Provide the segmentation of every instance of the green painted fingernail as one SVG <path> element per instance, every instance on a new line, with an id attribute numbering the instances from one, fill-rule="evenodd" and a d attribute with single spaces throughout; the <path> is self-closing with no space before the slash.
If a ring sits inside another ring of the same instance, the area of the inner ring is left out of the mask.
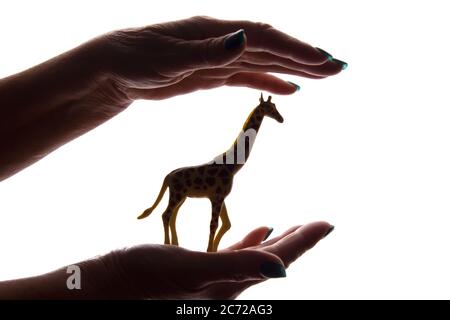
<path id="1" fill-rule="evenodd" d="M 286 272 L 284 267 L 280 264 L 272 262 L 265 262 L 261 264 L 260 270 L 261 274 L 268 278 L 279 278 L 286 277 Z"/>
<path id="2" fill-rule="evenodd" d="M 338 59 L 334 59 L 333 57 L 333 61 L 338 63 L 342 65 L 341 66 L 342 70 L 345 70 L 348 66 L 349 65 L 345 62 Z"/>
<path id="3" fill-rule="evenodd" d="M 300 91 L 300 86 L 290 81 L 287 81 L 287 82 L 296 87 L 296 91 Z"/>
<path id="4" fill-rule="evenodd" d="M 268 238 L 271 234 L 273 232 L 273 228 L 269 228 L 269 229 L 266 234 L 263 240 L 264 242 L 267 238 L 268 240 Z"/>
<path id="5" fill-rule="evenodd" d="M 330 225 L 330 227 L 328 231 L 327 231 L 323 237 L 324 238 L 328 236 L 334 229 L 335 227 L 332 225 Z"/>
<path id="6" fill-rule="evenodd" d="M 324 50 L 320 48 L 316 47 L 317 50 L 321 52 L 324 56 L 326 56 L 328 61 L 332 61 L 333 60 L 333 56 Z"/>
<path id="7" fill-rule="evenodd" d="M 241 46 L 244 41 L 245 37 L 245 33 L 243 29 L 242 29 L 229 36 L 225 41 L 225 48 L 229 50 L 232 49 L 236 48 L 240 46 Z"/>

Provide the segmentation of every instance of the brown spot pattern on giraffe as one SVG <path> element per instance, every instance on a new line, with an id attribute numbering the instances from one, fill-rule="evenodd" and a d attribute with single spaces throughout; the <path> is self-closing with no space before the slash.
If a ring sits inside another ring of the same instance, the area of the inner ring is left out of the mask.
<path id="1" fill-rule="evenodd" d="M 219 171 L 218 176 L 221 177 L 228 177 L 230 173 L 226 170 L 223 169 Z"/>
<path id="2" fill-rule="evenodd" d="M 218 172 L 218 168 L 210 168 L 212 169 L 208 169 L 207 173 L 212 176 L 214 175 Z"/>
<path id="3" fill-rule="evenodd" d="M 206 181 L 206 182 L 209 186 L 213 186 L 215 184 L 216 180 L 214 177 L 207 177 L 205 181 Z"/>

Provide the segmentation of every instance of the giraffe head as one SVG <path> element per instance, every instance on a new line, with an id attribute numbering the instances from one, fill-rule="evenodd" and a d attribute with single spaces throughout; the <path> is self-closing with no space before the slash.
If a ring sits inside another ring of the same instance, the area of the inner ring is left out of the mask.
<path id="1" fill-rule="evenodd" d="M 271 102 L 271 96 L 268 97 L 267 101 L 264 101 L 262 93 L 261 92 L 260 103 L 258 107 L 264 116 L 267 116 L 274 119 L 280 123 L 283 123 L 284 119 L 283 118 L 276 108 L 275 104 Z"/>

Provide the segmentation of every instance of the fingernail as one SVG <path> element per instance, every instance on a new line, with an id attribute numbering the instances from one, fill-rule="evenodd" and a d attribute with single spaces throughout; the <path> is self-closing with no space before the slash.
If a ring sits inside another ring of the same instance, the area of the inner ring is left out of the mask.
<path id="1" fill-rule="evenodd" d="M 287 82 L 296 87 L 296 91 L 299 91 L 300 90 L 300 86 L 290 81 L 287 81 Z"/>
<path id="2" fill-rule="evenodd" d="M 286 273 L 285 268 L 281 265 L 277 263 L 271 262 L 265 262 L 261 264 L 260 270 L 261 274 L 268 278 L 277 278 L 286 277 Z"/>
<path id="3" fill-rule="evenodd" d="M 334 59 L 333 57 L 333 61 L 338 63 L 342 65 L 341 66 L 342 70 L 345 70 L 348 66 L 349 65 L 345 62 L 338 59 Z"/>
<path id="4" fill-rule="evenodd" d="M 269 229 L 266 234 L 263 240 L 264 242 L 267 238 L 268 240 L 268 238 L 271 234 L 273 232 L 273 228 L 269 228 Z"/>
<path id="5" fill-rule="evenodd" d="M 245 34 L 244 30 L 242 29 L 229 36 L 225 41 L 225 48 L 229 50 L 229 49 L 233 49 L 238 47 L 244 42 Z"/>
<path id="6" fill-rule="evenodd" d="M 324 50 L 320 48 L 316 47 L 317 50 L 321 52 L 324 56 L 326 56 L 328 61 L 332 61 L 333 60 L 333 56 Z"/>
<path id="7" fill-rule="evenodd" d="M 323 237 L 324 238 L 328 236 L 334 229 L 335 227 L 332 225 L 331 224 L 329 229 Z"/>

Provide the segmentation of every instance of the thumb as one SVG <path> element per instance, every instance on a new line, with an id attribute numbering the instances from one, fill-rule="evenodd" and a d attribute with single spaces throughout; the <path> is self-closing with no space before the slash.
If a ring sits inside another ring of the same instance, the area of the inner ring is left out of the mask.
<path id="1" fill-rule="evenodd" d="M 186 70 L 193 70 L 224 66 L 231 63 L 241 56 L 245 49 L 246 45 L 246 36 L 244 30 L 240 29 L 238 31 L 218 37 L 199 40 L 186 41 L 181 43 L 181 47 L 179 51 L 180 57 Z"/>
<path id="2" fill-rule="evenodd" d="M 246 249 L 234 251 L 226 251 L 218 253 L 197 253 L 200 255 L 195 258 L 196 262 L 195 267 L 195 274 L 198 276 L 197 283 L 210 284 L 220 282 L 243 282 L 251 280 L 264 280 L 268 278 L 277 278 L 286 276 L 285 268 L 281 259 L 274 254 L 260 250 L 255 250 Z"/>

